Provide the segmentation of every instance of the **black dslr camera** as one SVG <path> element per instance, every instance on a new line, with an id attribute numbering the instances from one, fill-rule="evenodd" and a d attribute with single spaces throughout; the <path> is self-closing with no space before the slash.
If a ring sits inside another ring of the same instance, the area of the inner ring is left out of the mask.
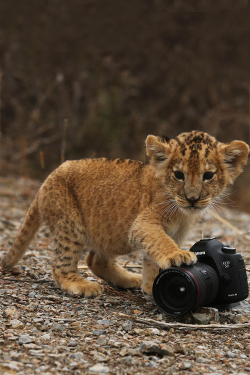
<path id="1" fill-rule="evenodd" d="M 198 261 L 194 266 L 188 266 L 172 267 L 161 271 L 154 281 L 153 290 L 153 297 L 156 303 L 161 310 L 169 315 L 175 316 L 179 316 L 203 306 L 215 307 L 222 311 L 239 304 L 239 301 L 246 299 L 248 296 L 248 287 L 247 276 L 244 261 L 241 255 L 237 253 L 235 248 L 230 247 L 226 244 L 221 242 L 215 238 L 205 239 L 205 238 L 194 244 L 190 250 L 196 254 Z"/>

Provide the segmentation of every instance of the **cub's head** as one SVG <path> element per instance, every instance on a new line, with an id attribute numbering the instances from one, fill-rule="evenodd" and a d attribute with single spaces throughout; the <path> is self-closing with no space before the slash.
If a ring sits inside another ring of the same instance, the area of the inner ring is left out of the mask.
<path id="1" fill-rule="evenodd" d="M 162 186 L 166 187 L 166 193 L 169 194 L 178 206 L 187 213 L 197 209 L 204 209 L 212 203 L 213 199 L 220 196 L 228 185 L 232 183 L 238 175 L 242 172 L 243 168 L 247 161 L 249 153 L 249 147 L 245 142 L 239 141 L 235 141 L 225 144 L 219 142 L 213 137 L 206 133 L 198 131 L 192 131 L 192 132 L 180 134 L 176 139 L 167 140 L 157 136 L 149 135 L 146 140 L 146 149 L 151 163 Z"/>

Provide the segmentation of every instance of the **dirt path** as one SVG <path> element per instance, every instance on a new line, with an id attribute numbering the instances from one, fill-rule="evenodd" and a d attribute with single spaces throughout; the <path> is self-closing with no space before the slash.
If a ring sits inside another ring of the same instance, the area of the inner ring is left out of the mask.
<path id="1" fill-rule="evenodd" d="M 120 291 L 99 280 L 104 285 L 104 293 L 99 298 L 91 299 L 70 296 L 57 288 L 52 279 L 50 266 L 52 257 L 51 242 L 46 229 L 42 227 L 20 264 L 16 275 L 10 274 L 0 275 L 0 373 L 5 375 L 10 374 L 125 374 L 242 374 L 250 374 L 250 328 L 235 330 L 216 330 L 212 332 L 205 329 L 192 330 L 188 327 L 181 331 L 175 327 L 174 322 L 193 323 L 195 318 L 190 314 L 183 318 L 176 319 L 166 316 L 159 311 L 153 301 L 146 301 L 140 291 Z M 37 182 L 24 179 L 0 178 L 0 234 L 1 256 L 13 241 L 26 211 L 39 186 Z M 223 242 L 232 243 L 232 231 L 209 215 L 195 227 L 190 237 L 183 247 L 187 249 L 195 242 L 201 238 L 201 231 L 206 236 L 215 236 Z M 217 314 L 220 324 L 245 324 L 250 321 L 250 310 L 245 302 L 240 308 Z M 224 213 L 224 217 L 243 232 L 249 231 L 250 216 L 242 212 L 233 211 Z M 237 250 L 244 255 L 245 263 L 250 265 L 250 256 L 249 239 L 235 236 Z M 167 330 L 138 323 L 135 318 L 153 319 L 159 322 L 173 322 L 173 327 Z M 142 254 L 138 254 L 129 262 L 135 265 L 141 265 Z M 94 278 L 81 261 L 81 271 L 89 277 Z M 121 262 L 125 264 L 130 258 L 122 256 Z M 140 272 L 140 268 L 133 268 L 133 272 Z M 128 315 L 124 318 L 121 313 Z"/>

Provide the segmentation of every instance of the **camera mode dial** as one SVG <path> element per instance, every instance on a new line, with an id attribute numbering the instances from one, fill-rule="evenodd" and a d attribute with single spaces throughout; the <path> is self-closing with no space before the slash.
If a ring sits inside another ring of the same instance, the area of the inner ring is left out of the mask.
<path id="1" fill-rule="evenodd" d="M 234 248 L 232 248 L 228 246 L 223 246 L 225 247 L 221 247 L 223 248 L 221 249 L 224 254 L 236 254 L 236 249 Z"/>

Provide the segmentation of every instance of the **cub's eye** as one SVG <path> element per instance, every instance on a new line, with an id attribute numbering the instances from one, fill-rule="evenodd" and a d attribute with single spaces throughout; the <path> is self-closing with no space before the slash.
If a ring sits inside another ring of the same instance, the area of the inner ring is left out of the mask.
<path id="1" fill-rule="evenodd" d="M 179 180 L 184 180 L 184 174 L 183 173 L 179 171 L 175 171 L 174 173 L 175 177 Z"/>
<path id="2" fill-rule="evenodd" d="M 213 172 L 206 172 L 205 174 L 204 172 L 203 179 L 204 180 L 211 180 L 213 178 L 214 174 Z"/>

